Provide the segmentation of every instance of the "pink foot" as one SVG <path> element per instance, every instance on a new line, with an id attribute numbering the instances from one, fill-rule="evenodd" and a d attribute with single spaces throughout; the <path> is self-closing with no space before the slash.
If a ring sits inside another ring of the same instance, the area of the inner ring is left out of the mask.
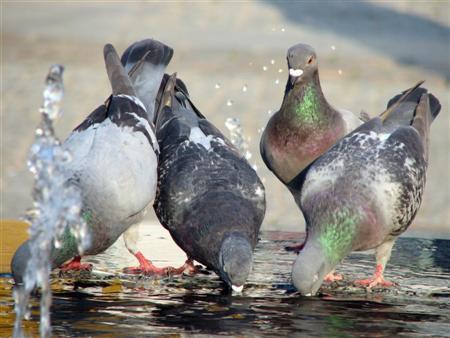
<path id="1" fill-rule="evenodd" d="M 60 270 L 64 272 L 71 271 L 81 271 L 79 270 L 91 271 L 92 269 L 92 264 L 82 264 L 81 262 L 81 258 L 80 256 L 76 256 L 70 261 L 60 266 Z"/>
<path id="2" fill-rule="evenodd" d="M 356 280 L 355 283 L 355 284 L 368 287 L 368 288 L 372 288 L 376 286 L 389 287 L 393 286 L 394 284 L 395 283 L 385 280 L 382 276 L 376 277 L 374 276 L 373 278 L 360 280 Z"/>
<path id="3" fill-rule="evenodd" d="M 333 273 L 335 272 L 331 272 L 327 274 L 324 279 L 325 282 L 332 282 L 339 281 L 343 279 L 343 276 L 341 274 Z"/>
<path id="4" fill-rule="evenodd" d="M 173 273 L 176 269 L 172 267 L 168 267 L 160 268 L 156 267 L 153 263 L 145 258 L 143 254 L 139 251 L 135 255 L 139 262 L 140 266 L 136 267 L 129 267 L 122 269 L 126 273 L 135 274 L 156 275 L 165 276 Z"/>
<path id="5" fill-rule="evenodd" d="M 356 279 L 355 284 L 365 286 L 369 288 L 372 288 L 376 286 L 389 287 L 393 286 L 395 284 L 392 282 L 388 281 L 384 279 L 383 274 L 384 267 L 380 264 L 377 264 L 375 273 L 373 277 L 369 279 L 357 280 Z"/>

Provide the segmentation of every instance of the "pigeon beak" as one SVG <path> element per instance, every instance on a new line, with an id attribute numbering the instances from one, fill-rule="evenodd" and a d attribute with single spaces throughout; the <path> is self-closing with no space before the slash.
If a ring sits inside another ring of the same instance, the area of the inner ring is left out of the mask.
<path id="1" fill-rule="evenodd" d="M 292 86 L 294 86 L 294 85 L 299 78 L 300 78 L 303 73 L 303 70 L 301 69 L 296 69 L 290 68 L 289 71 L 289 79 Z"/>
<path id="2" fill-rule="evenodd" d="M 237 293 L 242 293 L 243 288 L 244 286 L 242 285 L 238 286 L 234 285 L 231 285 L 232 290 Z"/>

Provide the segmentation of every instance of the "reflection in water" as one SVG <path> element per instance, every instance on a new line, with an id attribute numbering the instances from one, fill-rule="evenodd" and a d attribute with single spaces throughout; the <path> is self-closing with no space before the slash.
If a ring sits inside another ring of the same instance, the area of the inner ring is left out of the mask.
<path id="1" fill-rule="evenodd" d="M 119 250 L 110 250 L 106 254 L 95 257 L 98 262 L 97 268 L 104 266 L 104 261 L 109 261 L 107 272 L 96 271 L 93 275 L 79 276 L 75 284 L 66 278 L 53 281 L 54 300 L 52 310 L 54 336 L 129 337 L 179 333 L 200 334 L 290 336 L 295 335 L 311 337 L 358 336 L 385 337 L 400 335 L 411 336 L 449 336 L 450 331 L 449 282 L 449 241 L 399 238 L 387 270 L 387 277 L 398 282 L 399 286 L 387 290 L 376 289 L 371 292 L 352 285 L 351 281 L 371 274 L 374 266 L 373 256 L 366 253 L 352 254 L 337 270 L 344 275 L 345 281 L 322 286 L 320 297 L 303 297 L 294 292 L 290 283 L 290 273 L 295 254 L 284 251 L 284 246 L 298 243 L 300 235 L 276 232 L 262 233 L 262 238 L 256 249 L 254 270 L 242 295 L 234 296 L 224 293 L 222 284 L 215 274 L 204 271 L 196 276 L 173 277 L 160 280 L 120 274 L 120 269 L 111 268 L 113 261 L 124 253 Z M 0 336 L 7 336 L 12 329 L 13 315 L 11 286 L 4 277 L 0 288 L 2 315 L 0 323 Z M 27 323 L 29 331 L 37 334 L 38 304 L 35 300 L 32 321 Z"/>

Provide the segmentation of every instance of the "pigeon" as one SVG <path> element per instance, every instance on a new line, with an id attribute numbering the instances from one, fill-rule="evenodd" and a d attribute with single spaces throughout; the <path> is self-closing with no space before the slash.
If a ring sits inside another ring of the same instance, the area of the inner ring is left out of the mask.
<path id="1" fill-rule="evenodd" d="M 105 103 L 93 111 L 69 136 L 63 143 L 63 147 L 71 152 L 72 160 L 67 167 L 67 180 L 78 186 L 82 194 L 82 215 L 88 225 L 91 241 L 90 246 L 85 250 L 84 255 L 95 255 L 101 253 L 113 244 L 121 234 L 125 232 L 124 238 L 127 248 L 140 261 L 140 269 L 145 272 L 161 272 L 148 261 L 136 247 L 136 228 L 154 199 L 157 185 L 157 168 L 159 149 L 153 123 L 148 120 L 145 106 L 137 96 L 129 78 L 113 46 L 108 43 L 104 49 L 104 55 L 107 73 L 112 87 L 112 94 Z M 61 267 L 65 270 L 92 269 L 91 265 L 81 263 L 76 241 L 70 231 L 66 231 L 62 239 L 62 247 L 52 249 L 52 269 L 72 259 Z M 15 281 L 21 283 L 30 252 L 28 240 L 16 252 L 11 263 L 11 267 Z M 160 60 L 155 67 L 165 64 L 166 60 Z M 153 82 L 159 87 L 157 79 Z"/>
<path id="2" fill-rule="evenodd" d="M 158 186 L 154 206 L 155 212 L 161 223 L 170 233 L 177 245 L 185 251 L 188 257 L 186 264 L 191 266 L 193 259 L 216 272 L 228 288 L 237 292 L 241 292 L 252 268 L 253 251 L 257 243 L 259 230 L 265 214 L 265 192 L 264 187 L 256 173 L 245 159 L 224 135 L 199 112 L 190 99 L 186 85 L 174 75 L 166 77 L 165 85 L 161 87 L 160 96 L 157 100 L 160 104 L 156 117 L 156 133 L 160 149 L 158 173 Z"/>
<path id="3" fill-rule="evenodd" d="M 280 108 L 270 119 L 261 137 L 260 148 L 261 155 L 266 165 L 278 178 L 282 183 L 287 184 L 317 158 L 324 153 L 340 139 L 363 123 L 361 119 L 348 111 L 335 109 L 328 103 L 322 91 L 319 78 L 317 57 L 313 48 L 305 44 L 296 44 L 287 51 L 287 61 L 289 69 L 289 77 L 287 82 L 283 101 Z"/>
<path id="4" fill-rule="evenodd" d="M 441 109 L 439 101 L 425 89 L 418 87 L 420 83 L 409 90 L 395 97 L 389 102 L 387 111 L 363 124 L 341 140 L 290 182 L 289 187 L 304 215 L 307 225 L 307 239 L 293 266 L 292 279 L 294 285 L 302 295 L 315 295 L 326 276 L 352 251 L 375 249 L 376 257 L 376 269 L 373 278 L 357 281 L 356 284 L 364 285 L 370 288 L 377 286 L 392 286 L 392 282 L 385 280 L 383 274 L 396 238 L 408 228 L 418 211 L 422 198 L 428 161 L 429 135 L 430 125 Z"/>

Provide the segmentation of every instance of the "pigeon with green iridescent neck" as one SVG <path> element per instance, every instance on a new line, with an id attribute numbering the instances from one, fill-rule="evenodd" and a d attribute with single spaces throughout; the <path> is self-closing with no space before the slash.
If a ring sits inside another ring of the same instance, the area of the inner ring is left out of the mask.
<path id="1" fill-rule="evenodd" d="M 260 149 L 263 160 L 267 166 L 283 183 L 287 184 L 302 171 L 313 161 L 321 155 L 340 139 L 364 122 L 349 111 L 335 109 L 327 101 L 322 91 L 319 78 L 317 57 L 313 48 L 304 44 L 297 44 L 289 49 L 287 53 L 287 61 L 289 69 L 289 75 L 282 104 L 280 108 L 270 119 L 261 138 Z"/>
<path id="2" fill-rule="evenodd" d="M 105 64 L 112 89 L 112 95 L 77 127 L 64 142 L 63 147 L 72 153 L 72 161 L 66 166 L 67 180 L 79 187 L 82 195 L 82 213 L 87 223 L 91 239 L 90 244 L 84 251 L 83 255 L 96 255 L 110 247 L 123 232 L 126 246 L 131 253 L 136 256 L 140 264 L 139 271 L 154 273 L 165 273 L 152 265 L 137 248 L 136 242 L 137 238 L 136 228 L 146 212 L 156 193 L 158 153 L 159 149 L 153 124 L 148 119 L 148 111 L 137 95 L 131 81 L 112 45 L 106 45 L 104 49 Z M 81 264 L 81 259 L 74 236 L 67 230 L 59 248 L 54 248 L 52 254 L 52 269 L 70 260 L 61 267 L 66 270 L 78 270 L 91 269 L 90 264 Z M 16 282 L 21 282 L 30 252 L 27 240 L 16 252 L 11 264 L 13 275 Z M 158 68 L 167 64 L 168 60 L 159 58 L 154 66 Z M 153 81 L 158 90 L 163 74 L 155 73 L 160 78 Z"/>
<path id="3" fill-rule="evenodd" d="M 312 295 L 316 293 L 327 275 L 352 251 L 375 249 L 376 257 L 376 269 L 373 278 L 355 282 L 369 287 L 380 286 L 389 286 L 394 284 L 385 280 L 383 274 L 396 238 L 408 228 L 418 211 L 423 195 L 428 158 L 430 124 L 438 114 L 441 107 L 438 100 L 425 89 L 417 86 L 391 99 L 387 112 L 367 122 L 345 137 L 310 165 L 308 169 L 291 181 L 288 186 L 293 194 L 305 217 L 307 225 L 307 239 L 293 266 L 292 277 L 293 284 L 303 295 Z"/>

